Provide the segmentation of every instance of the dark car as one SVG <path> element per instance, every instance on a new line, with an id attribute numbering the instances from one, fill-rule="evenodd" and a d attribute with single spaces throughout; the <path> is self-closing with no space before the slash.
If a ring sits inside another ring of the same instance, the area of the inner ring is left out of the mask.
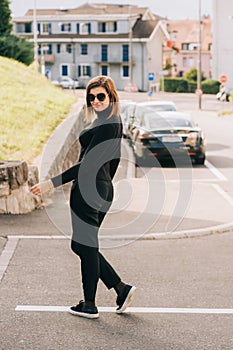
<path id="1" fill-rule="evenodd" d="M 204 164 L 205 160 L 205 140 L 203 132 L 200 127 L 198 127 L 192 119 L 191 115 L 187 113 L 175 111 L 167 112 L 154 112 L 148 109 L 143 108 L 137 104 L 133 112 L 135 116 L 131 116 L 131 122 L 128 129 L 128 133 L 137 161 L 142 160 L 146 160 L 152 156 L 160 160 L 174 159 L 180 156 L 185 160 L 188 156 L 197 164 Z"/>
<path id="2" fill-rule="evenodd" d="M 157 100 L 153 100 L 151 101 L 141 102 L 137 104 L 140 106 L 153 109 L 155 112 L 158 111 L 176 111 L 177 109 L 173 101 Z"/>

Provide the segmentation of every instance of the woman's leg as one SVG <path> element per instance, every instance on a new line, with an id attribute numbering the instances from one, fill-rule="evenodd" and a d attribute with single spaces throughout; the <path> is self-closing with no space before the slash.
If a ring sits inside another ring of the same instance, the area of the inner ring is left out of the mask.
<path id="1" fill-rule="evenodd" d="M 73 240 L 72 240 L 71 244 L 71 248 L 75 254 L 79 255 L 81 262 L 82 283 L 83 287 L 84 297 L 85 302 L 95 302 L 95 299 L 100 272 L 99 255 L 98 248 L 86 246 L 79 243 Z"/>
<path id="2" fill-rule="evenodd" d="M 99 276 L 100 278 L 106 286 L 109 289 L 113 288 L 121 282 L 121 280 L 117 273 L 116 272 L 110 264 L 99 251 L 99 258 L 100 274 Z"/>

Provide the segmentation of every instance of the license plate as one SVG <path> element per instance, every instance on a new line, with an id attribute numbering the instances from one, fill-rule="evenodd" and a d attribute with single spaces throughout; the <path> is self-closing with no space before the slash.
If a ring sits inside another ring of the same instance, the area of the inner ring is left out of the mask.
<path id="1" fill-rule="evenodd" d="M 180 142 L 183 140 L 177 135 L 173 135 L 171 136 L 163 136 L 162 138 L 162 142 L 169 143 L 173 143 Z"/>

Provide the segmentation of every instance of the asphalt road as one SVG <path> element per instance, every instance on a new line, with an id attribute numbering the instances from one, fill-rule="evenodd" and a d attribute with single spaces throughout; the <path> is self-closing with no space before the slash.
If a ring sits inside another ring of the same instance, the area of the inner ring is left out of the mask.
<path id="1" fill-rule="evenodd" d="M 115 295 L 113 291 L 107 291 L 100 281 L 98 289 L 97 302 L 101 317 L 97 320 L 87 320 L 67 314 L 67 307 L 78 302 L 82 297 L 79 261 L 70 250 L 69 238 L 61 233 L 52 223 L 45 210 L 40 210 L 25 216 L 0 216 L 0 249 L 6 246 L 0 257 L 0 299 L 1 303 L 0 322 L 1 339 L 0 350 L 54 350 L 75 349 L 90 350 L 94 349 L 153 350 L 229 350 L 233 349 L 233 256 L 232 252 L 233 232 L 215 234 L 183 239 L 131 240 L 112 241 L 111 248 L 103 248 L 103 252 L 125 281 L 137 285 L 137 292 L 135 300 L 128 312 L 121 316 L 115 314 Z M 207 166 L 194 168 L 194 178 L 197 190 L 217 184 L 230 195 L 224 199 L 220 193 L 221 202 L 213 204 L 217 214 L 223 210 L 222 203 L 232 196 L 231 181 L 232 177 L 231 144 L 227 148 L 225 138 L 218 141 L 216 137 L 221 121 L 217 119 L 216 130 L 211 126 L 208 132 L 211 147 L 208 151 L 214 166 L 219 172 L 212 172 Z M 203 215 L 211 225 L 216 219 L 207 207 L 204 213 L 201 204 L 204 198 L 195 197 L 200 203 L 199 215 Z M 173 168 L 167 168 L 163 170 L 169 184 L 176 174 Z M 210 114 L 206 120 L 199 118 L 205 127 L 209 127 Z M 190 100 L 185 103 L 185 96 L 178 96 L 182 104 L 190 106 Z M 228 180 L 220 182 L 220 173 Z M 223 148 L 224 160 L 220 159 L 220 152 Z M 230 123 L 229 117 L 223 117 L 227 124 Z M 211 106 L 219 103 L 212 99 Z M 192 216 L 193 223 L 199 219 Z"/>

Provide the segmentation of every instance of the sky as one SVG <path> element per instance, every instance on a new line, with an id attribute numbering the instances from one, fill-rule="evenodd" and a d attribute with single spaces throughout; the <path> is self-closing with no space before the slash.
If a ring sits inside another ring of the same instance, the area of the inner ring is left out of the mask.
<path id="1" fill-rule="evenodd" d="M 166 17 L 170 19 L 193 19 L 198 18 L 199 12 L 199 3 L 201 3 L 201 14 L 208 14 L 212 15 L 212 0 L 143 0 L 90 0 L 92 1 L 84 0 L 17 0 L 10 0 L 10 8 L 11 8 L 13 17 L 18 16 L 24 15 L 28 9 L 34 8 L 34 4 L 36 4 L 36 7 L 42 9 L 65 7 L 66 8 L 73 8 L 78 7 L 83 4 L 88 2 L 93 3 L 107 3 L 124 4 L 122 5 L 131 4 L 136 5 L 140 7 L 149 7 L 153 13 Z"/>

